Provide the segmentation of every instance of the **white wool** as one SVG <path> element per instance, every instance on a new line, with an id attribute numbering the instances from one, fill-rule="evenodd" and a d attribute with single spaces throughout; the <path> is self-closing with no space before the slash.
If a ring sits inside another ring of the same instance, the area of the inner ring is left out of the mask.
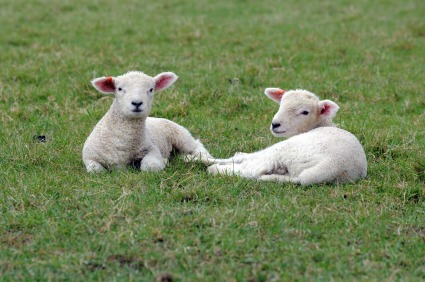
<path id="1" fill-rule="evenodd" d="M 167 72 L 151 77 L 141 72 L 131 71 L 121 76 L 115 77 L 100 77 L 92 81 L 93 86 L 102 93 L 115 95 L 115 98 L 109 110 L 97 124 L 85 142 L 82 154 L 84 163 L 88 172 L 98 172 L 108 169 L 119 168 L 140 161 L 140 169 L 144 171 L 149 170 L 159 170 L 163 169 L 173 149 L 185 155 L 185 160 L 204 160 L 211 157 L 200 141 L 193 138 L 187 129 L 167 119 L 155 118 L 148 117 L 153 101 L 154 93 L 165 89 L 172 85 L 178 78 L 174 73 Z"/>
<path id="2" fill-rule="evenodd" d="M 211 160 L 214 164 L 208 168 L 208 172 L 215 174 L 235 174 L 243 177 L 256 179 L 298 183 L 304 185 L 324 183 L 339 183 L 355 181 L 366 176 L 367 164 L 365 153 L 357 138 L 352 134 L 335 126 L 332 120 L 339 108 L 337 104 L 329 100 L 320 101 L 317 96 L 307 90 L 295 90 L 286 92 L 277 88 L 267 88 L 265 94 L 272 99 L 280 104 L 279 110 L 274 116 L 271 127 L 272 135 L 289 138 L 260 151 L 251 154 L 239 153 L 232 158 Z"/>

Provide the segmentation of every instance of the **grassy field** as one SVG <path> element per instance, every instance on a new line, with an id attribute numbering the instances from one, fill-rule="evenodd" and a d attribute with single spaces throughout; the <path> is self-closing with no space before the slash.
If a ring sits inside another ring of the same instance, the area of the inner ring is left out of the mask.
<path id="1" fill-rule="evenodd" d="M 417 281 L 425 279 L 425 2 L 420 0 L 334 1 L 279 0 L 193 1 L 186 0 L 124 1 L 92 1 L 2 0 L 0 11 L 0 281 L 72 280 L 165 281 L 330 281 Z M 268 128 L 277 106 L 262 94 L 265 87 L 303 88 L 338 103 L 341 108 L 335 120 L 342 127 L 354 133 L 365 147 L 369 165 L 367 178 L 355 184 L 302 187 L 296 185 L 260 182 L 233 177 L 210 176 L 202 164 L 187 164 L 176 158 L 160 173 L 144 173 L 131 169 L 96 175 L 87 174 L 81 158 L 82 146 L 92 128 L 108 109 L 113 97 L 104 97 L 91 87 L 90 80 L 103 75 L 119 75 L 135 68 L 153 76 L 162 71 L 173 71 L 180 77 L 175 86 L 157 95 L 151 115 L 168 118 L 188 128 L 217 157 L 227 157 L 238 151 L 251 152 L 280 141 L 271 135 Z"/>

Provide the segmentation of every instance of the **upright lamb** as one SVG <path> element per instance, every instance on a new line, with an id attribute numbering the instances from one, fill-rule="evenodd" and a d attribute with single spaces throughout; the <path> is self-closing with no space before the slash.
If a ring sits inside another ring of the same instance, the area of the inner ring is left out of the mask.
<path id="1" fill-rule="evenodd" d="M 335 126 L 332 120 L 339 108 L 337 104 L 329 100 L 320 101 L 317 96 L 307 90 L 292 90 L 286 92 L 278 88 L 267 88 L 264 93 L 271 99 L 280 104 L 280 108 L 274 117 L 270 128 L 273 136 L 289 138 L 262 150 L 251 154 L 237 153 L 234 157 L 227 159 L 219 159 L 213 160 L 214 164 L 208 168 L 208 172 L 214 174 L 235 174 L 242 177 L 273 181 L 290 182 L 306 185 L 325 183 L 337 183 L 352 182 L 365 177 L 367 172 L 367 162 L 364 150 L 356 137 L 352 134 Z"/>
<path id="2" fill-rule="evenodd" d="M 100 92 L 106 94 L 114 94 L 115 98 L 109 110 L 97 124 L 85 142 L 82 154 L 83 160 L 88 172 L 98 172 L 108 169 L 121 168 L 129 164 L 139 163 L 142 171 L 163 169 L 168 160 L 173 149 L 185 155 L 186 160 L 205 160 L 211 157 L 200 141 L 193 138 L 187 129 L 167 119 L 148 117 L 153 101 L 154 93 L 170 87 L 178 78 L 174 73 L 170 72 L 161 73 L 154 77 L 149 76 L 141 72 L 131 71 L 123 75 L 116 77 L 101 77 L 93 80 L 92 85 Z"/>

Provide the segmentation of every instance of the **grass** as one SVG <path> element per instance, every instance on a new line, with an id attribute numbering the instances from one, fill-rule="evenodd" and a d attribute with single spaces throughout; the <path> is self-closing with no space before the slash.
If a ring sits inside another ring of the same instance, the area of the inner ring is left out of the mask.
<path id="1" fill-rule="evenodd" d="M 425 124 L 424 119 L 425 3 L 419 0 L 337 1 L 205 1 L 176 0 L 172 1 L 88 1 L 4 0 L 0 12 L 0 209 L 0 281 L 27 280 L 259 281 L 306 280 L 420 281 L 425 279 Z M 301 187 L 297 185 L 259 182 L 233 177 L 212 177 L 201 164 L 187 164 L 176 158 L 160 173 L 143 173 L 132 169 L 97 175 L 87 174 L 81 160 L 82 145 L 93 127 L 106 111 L 113 100 L 96 92 L 89 83 L 95 76 L 118 75 L 132 69 L 142 70 L 151 75 L 172 70 L 181 77 L 173 87 L 157 96 L 152 115 L 168 118 L 183 125 L 200 138 L 215 157 L 227 157 L 238 151 L 254 151 L 279 141 L 267 131 L 277 106 L 262 94 L 264 87 L 305 88 L 338 103 L 341 108 L 335 122 L 358 136 L 365 149 L 369 163 L 368 178 L 354 184 Z"/>

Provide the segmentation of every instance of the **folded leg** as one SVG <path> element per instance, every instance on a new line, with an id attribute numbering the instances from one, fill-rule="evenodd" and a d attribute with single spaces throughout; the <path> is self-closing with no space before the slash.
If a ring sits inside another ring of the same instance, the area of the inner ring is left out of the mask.
<path id="1" fill-rule="evenodd" d="M 299 183 L 299 181 L 295 178 L 290 177 L 286 175 L 276 174 L 271 174 L 267 175 L 262 175 L 259 179 L 259 180 L 266 181 L 286 182 Z"/>

